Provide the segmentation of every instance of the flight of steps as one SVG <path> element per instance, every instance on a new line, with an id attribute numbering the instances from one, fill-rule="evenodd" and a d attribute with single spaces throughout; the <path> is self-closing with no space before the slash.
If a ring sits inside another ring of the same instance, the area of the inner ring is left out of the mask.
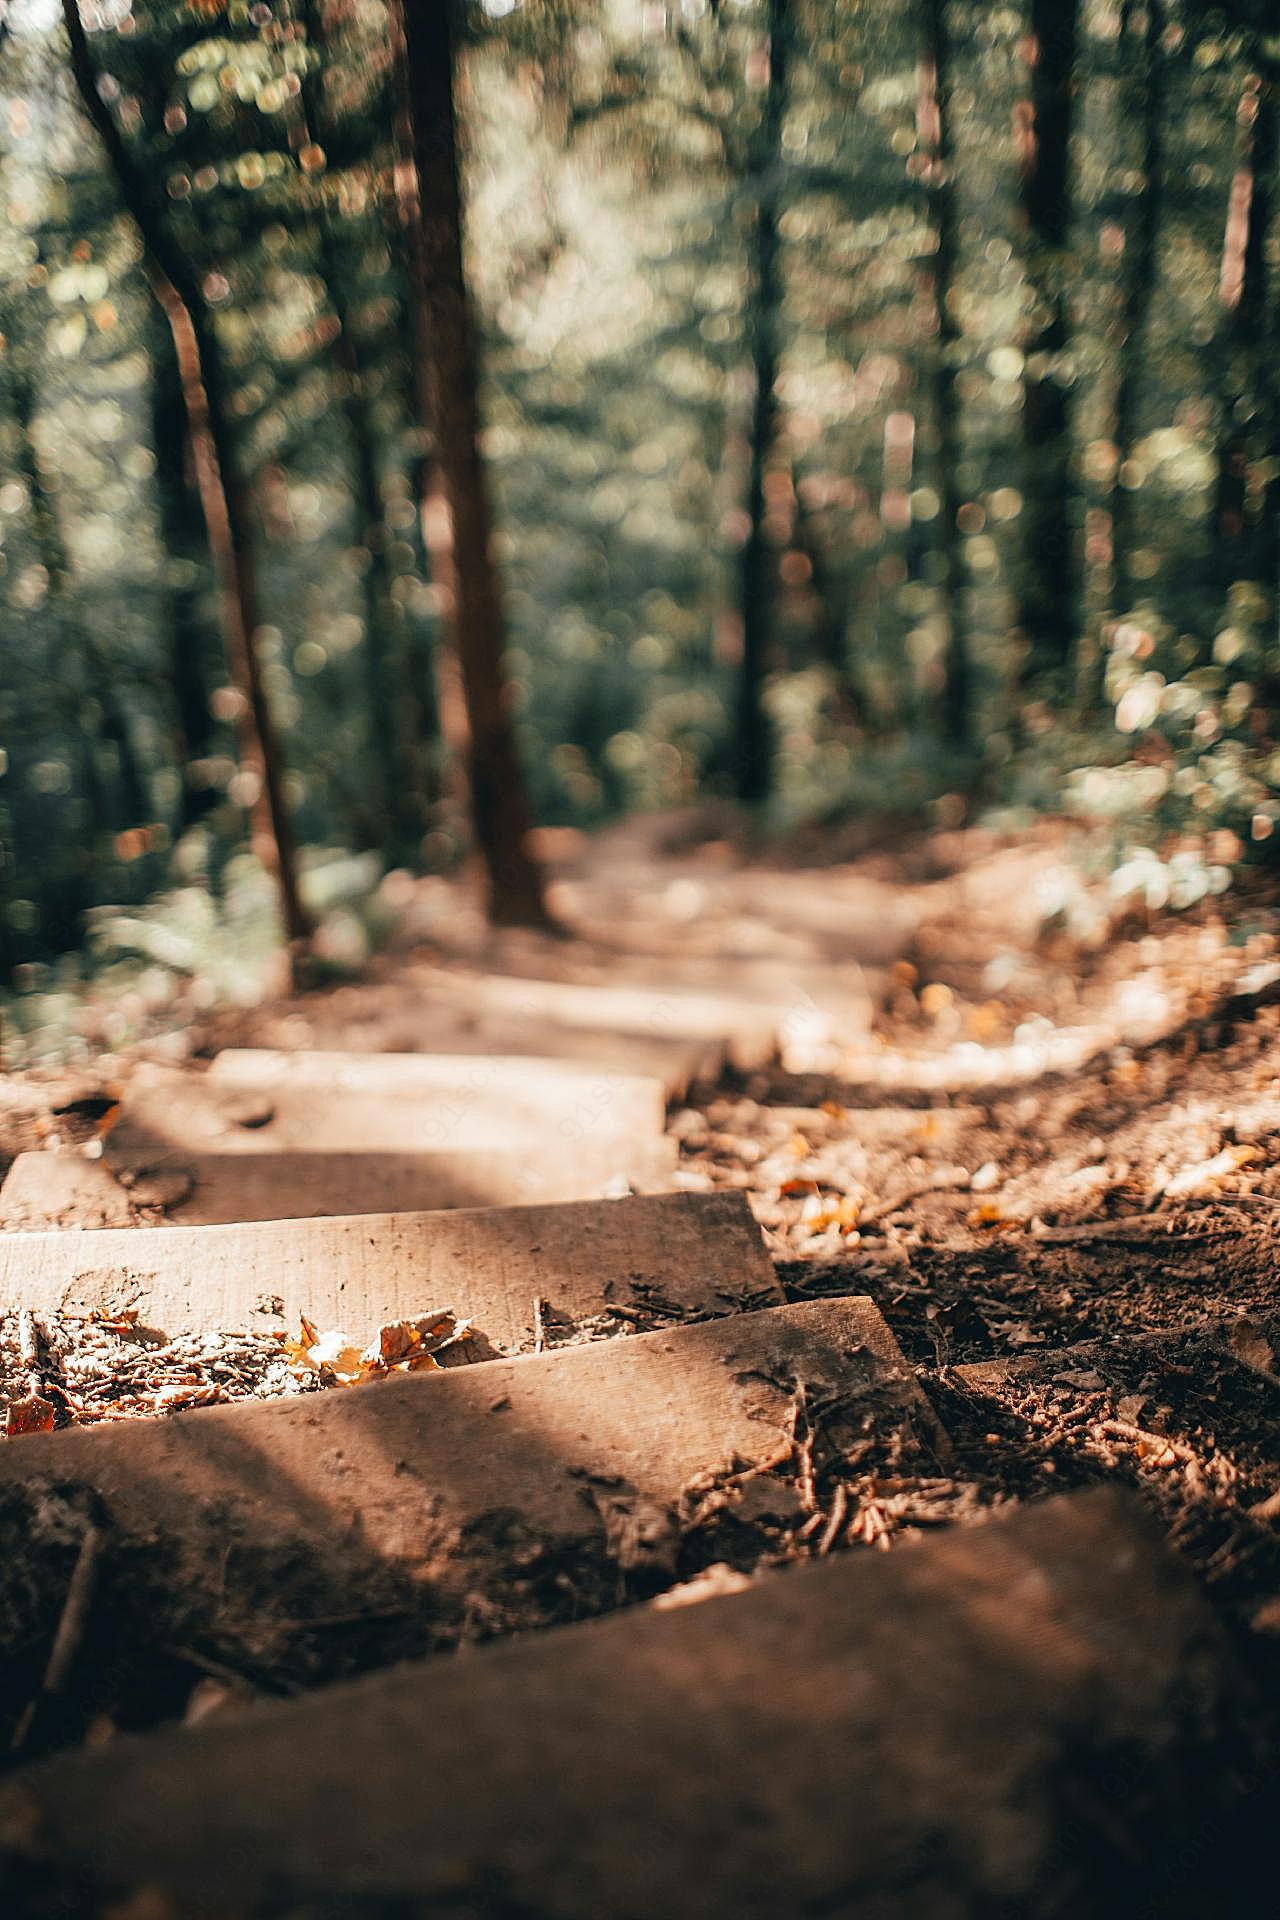
<path id="1" fill-rule="evenodd" d="M 1197 1911 L 1202 1865 L 1243 1789 L 1219 1754 L 1246 1750 L 1251 1707 L 1212 1616 L 1131 1500 L 1110 1491 L 1067 1497 L 883 1554 L 849 1548 L 848 1489 L 858 1475 L 895 1483 L 945 1472 L 949 1440 L 873 1303 L 854 1297 L 787 1305 L 743 1196 L 678 1192 L 664 1106 L 690 1072 L 684 1041 L 632 1072 L 602 1039 L 599 1057 L 227 1051 L 204 1072 L 153 1067 L 133 1076 L 97 1160 L 66 1151 L 22 1155 L 0 1191 L 0 1309 L 130 1316 L 156 1336 L 338 1324 L 359 1335 L 438 1309 L 471 1322 L 450 1366 L 354 1388 L 24 1437 L 0 1446 L 0 1529 L 22 1548 L 0 1566 L 4 1725 L 23 1728 L 23 1760 L 0 1785 L 0 1913 L 133 1920 L 439 1915 L 455 1920 L 1037 1915 Z M 1177 1827 L 1205 1841 L 1172 1863 L 1154 1850 Z"/>

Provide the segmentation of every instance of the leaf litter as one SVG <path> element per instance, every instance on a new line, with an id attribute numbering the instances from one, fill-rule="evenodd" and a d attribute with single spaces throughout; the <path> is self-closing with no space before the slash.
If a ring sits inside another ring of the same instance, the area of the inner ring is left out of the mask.
<path id="1" fill-rule="evenodd" d="M 170 1338 L 139 1325 L 136 1312 L 78 1315 L 62 1312 L 37 1317 L 25 1311 L 0 1315 L 0 1400 L 6 1436 L 15 1438 L 56 1428 L 171 1415 L 198 1407 L 254 1399 L 272 1399 L 371 1382 L 397 1373 L 433 1371 L 469 1358 L 470 1326 L 448 1310 L 437 1310 L 381 1326 L 363 1343 L 339 1329 L 319 1330 L 303 1315 L 296 1337 L 272 1329 L 190 1333 Z"/>

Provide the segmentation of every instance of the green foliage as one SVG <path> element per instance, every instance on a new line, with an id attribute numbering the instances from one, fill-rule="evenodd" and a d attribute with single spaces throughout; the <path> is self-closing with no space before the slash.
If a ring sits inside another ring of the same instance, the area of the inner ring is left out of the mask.
<path id="1" fill-rule="evenodd" d="M 1266 323 L 1250 340 L 1223 302 L 1234 183 L 1249 156 L 1249 75 L 1276 86 L 1267 9 L 1165 0 L 1158 40 L 1161 172 L 1142 137 L 1144 5 L 1095 0 L 1083 10 L 1069 249 L 1041 269 L 1070 291 L 1074 549 L 1084 609 L 1072 710 L 1020 686 L 1022 642 L 1011 630 L 1024 520 L 1020 441 L 1032 292 L 1023 261 L 1015 129 L 1027 89 L 1024 7 L 952 0 L 957 456 L 961 580 L 949 605 L 937 554 L 943 486 L 929 384 L 934 231 L 920 146 L 920 20 L 912 6 L 794 4 L 781 156 L 761 176 L 752 143 L 764 102 L 763 0 L 604 6 L 472 5 L 460 99 L 468 156 L 469 270 L 486 337 L 485 446 L 497 499 L 513 690 L 537 816 L 580 824 L 728 786 L 742 609 L 736 600 L 750 416 L 750 225 L 765 197 L 780 231 L 778 427 L 764 475 L 770 574 L 768 686 L 780 820 L 850 808 L 910 808 L 962 787 L 1114 820 L 1119 868 L 1218 875 L 1273 848 L 1280 801 L 1275 563 L 1279 540 L 1274 217 L 1254 265 Z M 431 579 L 416 497 L 425 448 L 414 424 L 415 343 L 396 178 L 394 45 L 383 0 L 114 0 L 84 13 L 105 97 L 213 311 L 240 471 L 261 545 L 266 681 L 288 750 L 290 797 L 304 843 L 372 850 L 417 867 L 449 863 L 462 842 L 435 713 L 442 588 Z M 14 5 L 0 91 L 4 219 L 0 226 L 0 960 L 28 965 L 130 921 L 156 891 L 178 886 L 175 938 L 238 925 L 244 816 L 216 597 L 174 419 L 176 373 L 139 267 L 139 247 L 71 97 L 62 38 L 45 5 Z M 940 754 L 947 620 L 958 610 L 971 641 L 974 763 Z M 1157 192 L 1157 267 L 1137 344 L 1126 264 Z M 1222 519 L 1223 475 L 1239 466 L 1241 526 Z"/>

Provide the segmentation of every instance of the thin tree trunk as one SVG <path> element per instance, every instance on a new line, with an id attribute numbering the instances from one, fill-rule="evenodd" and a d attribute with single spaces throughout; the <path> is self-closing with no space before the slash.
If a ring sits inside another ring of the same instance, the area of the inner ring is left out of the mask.
<path id="1" fill-rule="evenodd" d="M 480 450 L 477 344 L 462 260 L 462 211 L 454 95 L 456 48 L 452 8 L 445 0 L 427 6 L 406 0 L 401 12 L 406 81 L 416 167 L 420 246 L 416 277 L 424 301 L 423 328 L 429 359 L 429 403 L 440 492 L 438 507 L 430 511 L 436 580 L 446 599 L 468 727 L 467 765 L 475 843 L 486 871 L 488 917 L 496 924 L 549 926 L 541 872 L 529 846 L 530 817 L 516 745 L 504 660 L 505 629 L 492 553 L 492 519 L 487 476 Z"/>
<path id="2" fill-rule="evenodd" d="M 962 503 L 957 476 L 960 453 L 960 410 L 956 383 L 959 328 L 952 299 L 958 252 L 951 122 L 951 43 L 946 0 L 921 0 L 922 51 L 918 127 L 934 246 L 932 280 L 933 351 L 929 380 L 935 438 L 935 465 L 940 503 L 934 544 L 945 627 L 942 704 L 944 736 L 956 746 L 970 739 L 972 718 L 971 663 L 962 602 L 964 572 L 958 518 Z"/>
<path id="3" fill-rule="evenodd" d="M 196 277 L 152 211 L 145 181 L 98 90 L 77 0 L 61 0 L 74 73 L 85 111 L 98 133 L 127 210 L 138 229 L 153 290 L 171 330 L 177 359 L 197 484 L 220 591 L 229 667 L 242 697 L 237 718 L 242 771 L 257 784 L 251 809 L 255 850 L 276 877 L 286 938 L 292 943 L 306 938 L 311 926 L 299 894 L 295 845 L 285 800 L 283 757 L 263 683 L 256 639 L 259 617 L 247 504 L 235 468 L 232 437 L 224 411 L 220 356 L 214 326 Z"/>
<path id="4" fill-rule="evenodd" d="M 1065 255 L 1071 226 L 1071 137 L 1080 0 L 1031 0 L 1030 90 L 1017 118 L 1026 275 L 1034 307 L 1024 344 L 1022 563 L 1019 582 L 1017 620 L 1025 648 L 1022 676 L 1025 685 L 1046 679 L 1064 691 L 1077 638 L 1079 587 L 1072 526 L 1071 390 L 1062 365 L 1072 339 Z"/>
<path id="5" fill-rule="evenodd" d="M 1277 455 L 1277 424 L 1268 332 L 1270 295 L 1267 243 L 1275 203 L 1280 124 L 1280 94 L 1274 73 L 1266 69 L 1249 75 L 1240 104 L 1241 152 L 1233 182 L 1226 223 L 1219 290 L 1221 310 L 1222 422 L 1213 510 L 1213 534 L 1218 576 L 1224 592 L 1237 579 L 1255 579 L 1274 595 L 1277 563 L 1273 481 L 1259 489 L 1254 482 L 1255 462 Z"/>
<path id="6" fill-rule="evenodd" d="M 747 534 L 742 548 L 739 571 L 741 646 L 734 735 L 735 786 L 739 799 L 751 805 L 767 798 L 772 786 L 772 735 L 763 700 L 773 625 L 773 559 L 765 536 L 765 475 L 776 437 L 781 284 L 776 186 L 770 177 L 779 166 L 787 84 L 786 0 L 768 0 L 767 35 L 768 74 L 762 110 L 749 165 L 755 196 L 751 242 L 751 284 L 748 299 L 752 388 L 746 502 Z"/>
<path id="7" fill-rule="evenodd" d="M 193 781 L 193 768 L 213 757 L 216 733 L 210 705 L 212 638 L 200 608 L 208 550 L 204 521 L 193 485 L 181 383 L 172 341 L 166 334 L 157 336 L 152 362 L 152 438 L 161 541 L 165 562 L 165 616 L 167 625 L 168 679 L 173 712 L 175 761 L 182 777 L 177 814 L 177 832 L 184 833 L 216 805 L 216 792 Z"/>
<path id="8" fill-rule="evenodd" d="M 1123 96 L 1126 115 L 1142 128 L 1141 185 L 1126 238 L 1119 367 L 1114 406 L 1113 435 L 1117 458 L 1109 502 L 1111 558 L 1111 609 L 1116 614 L 1127 612 L 1134 599 L 1132 560 L 1133 491 L 1125 482 L 1125 468 L 1133 456 L 1150 315 L 1157 279 L 1159 238 L 1164 195 L 1164 153 L 1165 71 L 1161 46 L 1165 25 L 1164 0 L 1145 0 L 1141 52 L 1134 45 L 1134 0 L 1126 0 L 1122 13 L 1121 50 L 1130 81 Z"/>

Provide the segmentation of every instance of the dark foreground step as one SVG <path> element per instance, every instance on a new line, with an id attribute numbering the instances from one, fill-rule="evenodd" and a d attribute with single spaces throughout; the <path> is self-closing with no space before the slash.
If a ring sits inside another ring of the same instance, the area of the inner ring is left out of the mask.
<path id="1" fill-rule="evenodd" d="M 183 1331 L 296 1328 L 303 1313 L 322 1329 L 340 1327 L 364 1344 L 386 1322 L 443 1308 L 474 1323 L 476 1353 L 517 1352 L 564 1338 L 590 1316 L 612 1316 L 612 1331 L 781 1302 L 783 1296 L 744 1195 L 725 1194 L 636 1197 L 607 1202 L 281 1221 L 205 1227 L 161 1227 L 141 1237 L 133 1230 L 0 1235 L 0 1311 L 136 1314 L 139 1326 L 171 1337 Z"/>
<path id="2" fill-rule="evenodd" d="M 129 1164 L 110 1170 L 97 1162 L 89 1182 L 81 1169 L 90 1164 L 73 1153 L 29 1153 L 17 1157 L 0 1191 L 0 1226 L 22 1228 L 126 1225 L 124 1215 L 139 1219 L 163 1217 L 186 1226 L 489 1206 L 499 1197 L 526 1205 L 596 1199 L 619 1191 L 658 1192 L 671 1190 L 679 1149 L 672 1138 L 629 1140 L 595 1136 L 574 1145 L 557 1139 L 494 1147 L 395 1152 L 207 1152 L 165 1147 L 125 1156 Z"/>
<path id="3" fill-rule="evenodd" d="M 854 1299 L 790 1306 L 661 1332 L 265 1403 L 246 1402 L 153 1421 L 75 1428 L 0 1444 L 0 1646 L 11 1713 L 39 1674 L 86 1528 L 97 1529 L 101 1582 L 92 1666 L 99 1692 L 141 1717 L 146 1664 L 162 1655 L 287 1690 L 304 1680 L 489 1633 L 576 1617 L 664 1587 L 739 1541 L 752 1564 L 769 1541 L 811 1520 L 817 1528 L 843 1460 L 894 1466 L 939 1443 L 931 1411 L 873 1304 Z"/>
<path id="4" fill-rule="evenodd" d="M 677 1609 L 648 1609 L 332 1689 L 311 1699 L 47 1764 L 0 1788 L 5 1911 L 13 1920 L 135 1912 L 164 1920 L 409 1920 L 794 1920 L 958 1920 L 1243 1912 L 1223 1836 L 1252 1746 L 1247 1708 L 1206 1609 L 1133 1501 L 1109 1490 L 1070 1497 L 886 1555 L 852 1555 L 761 1579 L 748 1591 Z"/>

